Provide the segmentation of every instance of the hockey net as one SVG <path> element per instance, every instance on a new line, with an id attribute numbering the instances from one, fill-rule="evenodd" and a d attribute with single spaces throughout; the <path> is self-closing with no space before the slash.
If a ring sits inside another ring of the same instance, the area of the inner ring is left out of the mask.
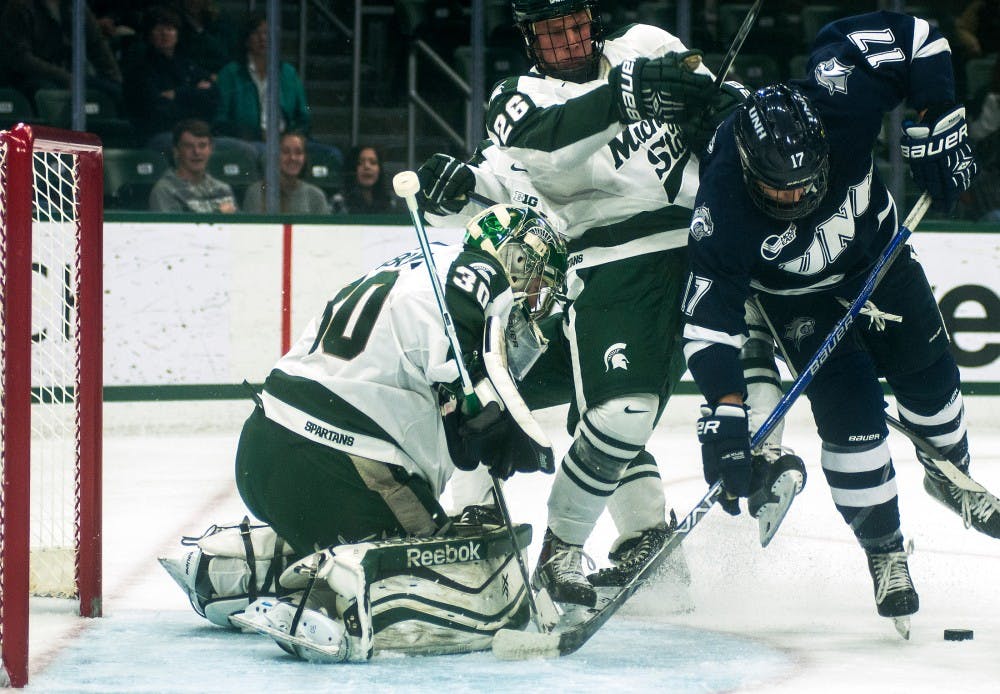
<path id="1" fill-rule="evenodd" d="M 81 616 L 97 617 L 101 612 L 101 500 L 102 152 L 99 140 L 91 135 L 35 126 L 19 125 L 0 134 L 0 363 L 3 375 L 0 390 L 0 646 L 7 683 L 22 687 L 27 681 L 29 595 L 79 599 Z"/>

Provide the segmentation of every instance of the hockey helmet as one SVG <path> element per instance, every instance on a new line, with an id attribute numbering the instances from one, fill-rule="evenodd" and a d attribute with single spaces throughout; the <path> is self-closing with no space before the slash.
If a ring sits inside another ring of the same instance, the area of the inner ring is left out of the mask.
<path id="1" fill-rule="evenodd" d="M 573 82 L 585 82 L 597 77 L 597 68 L 603 51 L 604 39 L 597 0 L 512 0 L 512 8 L 515 22 L 523 37 L 528 58 L 542 74 Z M 535 23 L 543 21 L 562 19 L 562 31 L 536 33 Z M 586 11 L 586 20 L 581 22 L 577 15 Z"/>
<path id="2" fill-rule="evenodd" d="M 532 319 L 542 318 L 550 311 L 558 295 L 563 293 L 567 261 L 566 243 L 561 235 L 551 227 L 543 215 L 529 208 L 498 204 L 485 209 L 466 223 L 465 245 L 488 253 L 498 259 L 505 270 L 513 291 L 524 299 Z"/>
<path id="3" fill-rule="evenodd" d="M 734 130 L 746 187 L 755 204 L 769 216 L 782 220 L 798 219 L 812 213 L 820 204 L 827 190 L 829 163 L 829 148 L 824 127 L 808 99 L 798 91 L 784 84 L 778 84 L 761 88 L 752 94 L 737 112 Z M 780 193 L 799 190 L 797 199 Z"/>

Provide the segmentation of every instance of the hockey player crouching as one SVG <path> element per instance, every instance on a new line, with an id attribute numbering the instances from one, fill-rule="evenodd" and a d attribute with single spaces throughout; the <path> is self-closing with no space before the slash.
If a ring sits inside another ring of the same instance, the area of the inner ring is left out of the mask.
<path id="1" fill-rule="evenodd" d="M 487 648 L 499 628 L 520 628 L 529 621 L 525 590 L 505 527 L 491 508 L 473 507 L 453 521 L 437 501 L 455 468 L 474 469 L 481 462 L 502 479 L 516 472 L 554 471 L 554 459 L 549 442 L 522 402 L 511 377 L 529 366 L 545 348 L 534 322 L 549 312 L 565 281 L 566 251 L 563 239 L 542 216 L 526 208 L 496 204 L 468 222 L 463 246 L 431 244 L 446 301 L 482 410 L 470 417 L 457 402 L 459 373 L 420 250 L 389 260 L 338 292 L 272 370 L 241 435 L 236 458 L 236 485 L 249 510 L 266 525 L 213 528 L 184 560 L 160 560 L 189 596 L 197 612 L 222 625 L 236 624 L 272 636 L 287 652 L 322 661 L 365 660 L 381 649 L 413 653 L 455 653 Z M 518 546 L 530 543 L 530 526 L 517 527 Z"/>

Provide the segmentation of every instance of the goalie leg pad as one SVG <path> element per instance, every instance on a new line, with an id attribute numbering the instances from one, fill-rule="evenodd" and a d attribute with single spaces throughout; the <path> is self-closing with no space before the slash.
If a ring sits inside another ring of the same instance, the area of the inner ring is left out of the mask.
<path id="1" fill-rule="evenodd" d="M 279 591 L 278 577 L 291 561 L 293 550 L 267 525 L 252 525 L 246 517 L 241 523 L 221 526 L 213 525 L 198 538 L 184 537 L 181 544 L 196 547 L 179 558 L 159 558 L 161 565 L 188 596 L 194 611 L 216 625 L 232 628 L 229 616 L 241 611 L 260 596 L 275 596 Z"/>
<path id="2" fill-rule="evenodd" d="M 298 635 L 284 634 L 284 645 L 301 658 L 362 661 L 383 650 L 407 654 L 447 654 L 489 649 L 494 634 L 501 629 L 521 629 L 529 622 L 525 589 L 504 527 L 477 537 L 389 540 L 332 547 L 300 560 L 282 574 L 282 585 L 306 590 L 304 616 L 309 616 L 323 639 L 333 633 L 323 619 L 338 619 L 344 626 L 346 645 L 332 644 L 329 649 Z M 263 621 L 249 617 L 239 622 L 275 638 L 275 632 Z M 517 528 L 518 546 L 530 545 L 530 527 L 521 525 Z"/>

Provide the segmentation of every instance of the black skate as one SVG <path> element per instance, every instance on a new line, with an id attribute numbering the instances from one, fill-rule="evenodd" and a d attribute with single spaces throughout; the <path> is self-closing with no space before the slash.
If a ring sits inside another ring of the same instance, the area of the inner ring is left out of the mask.
<path id="1" fill-rule="evenodd" d="M 496 505 L 470 505 L 465 507 L 462 512 L 450 518 L 455 526 L 465 526 L 483 529 L 493 529 L 504 524 L 503 518 Z"/>
<path id="2" fill-rule="evenodd" d="M 966 528 L 972 527 L 982 533 L 994 538 L 1000 538 L 1000 500 L 984 489 L 980 491 L 972 491 L 961 488 L 945 477 L 925 470 L 924 484 L 925 492 L 962 517 Z"/>
<path id="3" fill-rule="evenodd" d="M 877 552 L 867 552 L 869 570 L 872 577 L 878 615 L 894 619 L 894 627 L 903 638 L 909 639 L 910 629 L 910 616 L 919 610 L 919 598 L 914 588 L 908 569 L 907 558 L 909 551 L 898 550 L 881 553 Z"/>
<path id="4" fill-rule="evenodd" d="M 751 515 L 758 519 L 761 546 L 766 547 L 774 536 L 788 511 L 794 498 L 804 487 L 806 480 L 806 472 L 803 460 L 786 449 L 773 463 L 764 455 L 754 455 L 752 459 L 756 479 L 760 479 L 760 483 L 748 499 L 748 509 Z"/>
<path id="5" fill-rule="evenodd" d="M 581 546 L 564 543 L 547 528 L 543 541 L 543 545 L 536 569 L 532 578 L 532 584 L 537 590 L 545 587 L 554 602 L 568 603 L 591 607 L 596 606 L 597 596 L 594 588 L 584 575 L 582 565 L 585 556 Z"/>
<path id="6" fill-rule="evenodd" d="M 665 522 L 641 532 L 638 536 L 628 539 L 609 553 L 609 558 L 615 566 L 601 569 L 587 577 L 589 582 L 596 587 L 614 587 L 623 586 L 637 574 L 668 540 L 673 531 Z"/>

